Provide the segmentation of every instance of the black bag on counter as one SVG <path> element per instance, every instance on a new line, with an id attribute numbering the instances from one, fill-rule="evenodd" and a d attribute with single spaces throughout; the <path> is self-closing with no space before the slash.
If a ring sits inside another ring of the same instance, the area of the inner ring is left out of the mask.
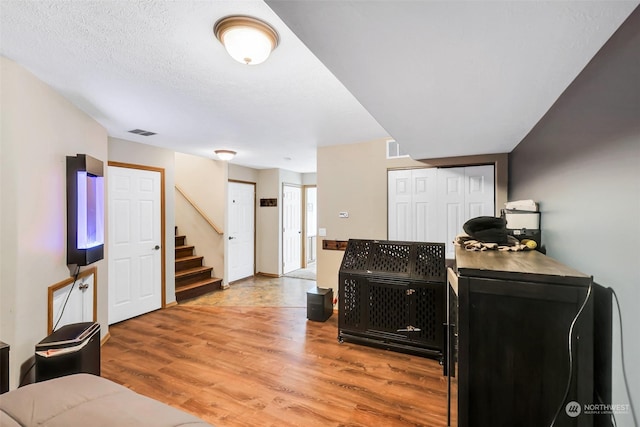
<path id="1" fill-rule="evenodd" d="M 506 221 L 504 218 L 485 216 L 481 216 L 468 220 L 463 226 L 463 230 L 471 237 L 476 240 L 486 243 L 496 243 L 500 245 L 508 243 L 508 240 L 506 226 Z"/>

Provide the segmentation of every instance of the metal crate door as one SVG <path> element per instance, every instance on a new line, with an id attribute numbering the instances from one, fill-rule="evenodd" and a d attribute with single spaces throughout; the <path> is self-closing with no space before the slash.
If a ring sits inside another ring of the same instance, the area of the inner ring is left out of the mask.
<path id="1" fill-rule="evenodd" d="M 375 279 L 370 279 L 368 286 L 368 311 L 367 328 L 369 332 L 383 333 L 392 338 L 406 339 L 413 333 L 409 331 L 414 327 L 411 323 L 410 309 L 412 302 L 414 290 L 408 286 L 406 282 Z"/>
<path id="2" fill-rule="evenodd" d="M 414 325 L 420 330 L 411 336 L 412 339 L 419 342 L 424 345 L 440 351 L 444 350 L 444 328 L 445 318 L 444 285 L 435 283 L 423 283 L 415 285 L 415 299 L 412 308 L 412 319 L 416 319 Z"/>
<path id="3" fill-rule="evenodd" d="M 364 315 L 363 304 L 366 304 L 365 292 L 363 288 L 366 286 L 366 280 L 363 276 L 345 273 L 339 273 L 339 293 L 338 302 L 339 316 L 338 316 L 340 332 L 344 330 L 351 330 L 355 331 L 364 330 Z"/>

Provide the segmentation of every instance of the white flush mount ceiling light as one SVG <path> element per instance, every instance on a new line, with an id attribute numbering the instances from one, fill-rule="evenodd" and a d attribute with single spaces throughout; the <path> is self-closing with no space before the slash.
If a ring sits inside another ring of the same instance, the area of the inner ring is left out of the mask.
<path id="1" fill-rule="evenodd" d="M 215 153 L 221 161 L 228 161 L 234 158 L 236 154 L 236 152 L 231 150 L 214 150 Z"/>
<path id="2" fill-rule="evenodd" d="M 256 65 L 265 61 L 277 46 L 279 42 L 279 37 L 277 32 L 267 23 L 255 18 L 247 16 L 228 16 L 217 21 L 214 27 L 214 32 L 217 38 L 223 45 L 231 57 L 237 61 L 249 65 Z"/>

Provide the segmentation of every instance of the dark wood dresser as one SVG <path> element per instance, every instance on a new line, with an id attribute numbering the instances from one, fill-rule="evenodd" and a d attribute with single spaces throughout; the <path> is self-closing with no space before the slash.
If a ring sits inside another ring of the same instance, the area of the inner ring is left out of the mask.
<path id="1" fill-rule="evenodd" d="M 591 277 L 566 266 L 536 251 L 518 252 L 502 252 L 496 251 L 470 252 L 457 247 L 455 271 L 450 271 L 449 335 L 449 372 L 453 375 L 451 425 L 468 426 L 508 426 L 533 427 L 550 426 L 555 417 L 554 426 L 592 426 L 602 425 L 596 416 L 584 413 L 578 414 L 565 409 L 571 401 L 582 405 L 610 401 L 610 303 L 609 299 L 609 333 L 604 335 L 609 341 L 604 347 L 609 358 L 603 362 L 595 350 L 596 336 L 594 322 L 596 299 L 610 294 L 595 286 Z M 597 375 L 608 377 L 608 382 L 596 380 Z M 571 358 L 568 353 L 571 340 Z"/>

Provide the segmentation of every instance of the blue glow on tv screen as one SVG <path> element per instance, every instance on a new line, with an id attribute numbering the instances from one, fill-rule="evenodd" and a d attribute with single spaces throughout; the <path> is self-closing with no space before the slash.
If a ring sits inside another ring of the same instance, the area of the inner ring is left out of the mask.
<path id="1" fill-rule="evenodd" d="M 104 190 L 103 177 L 90 174 L 85 171 L 77 171 L 78 196 L 77 211 L 77 249 L 86 249 L 95 247 L 104 244 Z"/>

